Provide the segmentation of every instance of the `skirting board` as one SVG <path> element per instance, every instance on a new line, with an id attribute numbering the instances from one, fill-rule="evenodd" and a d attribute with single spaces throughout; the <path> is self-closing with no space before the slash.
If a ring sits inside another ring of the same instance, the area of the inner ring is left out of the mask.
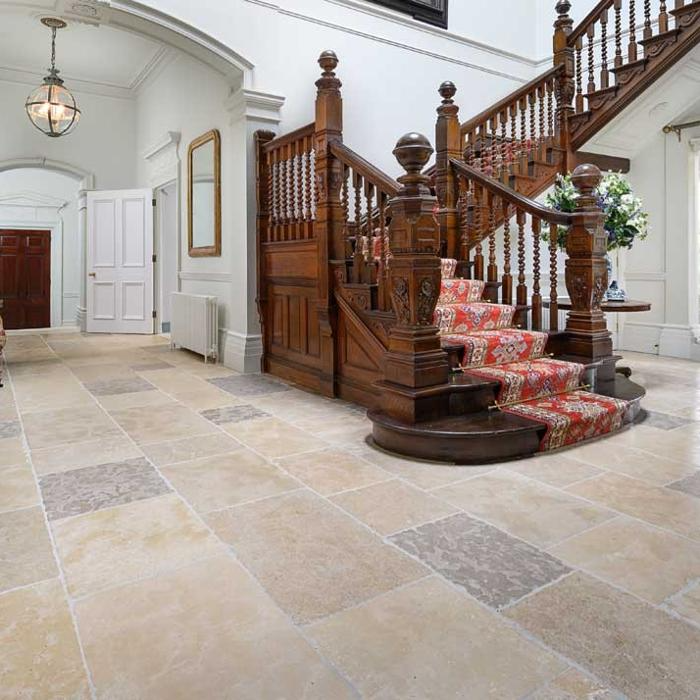
<path id="1" fill-rule="evenodd" d="M 625 321 L 621 346 L 623 350 L 653 354 L 674 358 L 699 360 L 700 356 L 699 348 L 695 340 L 695 334 L 692 328 L 687 326 L 664 324 L 653 324 Z"/>
<path id="2" fill-rule="evenodd" d="M 224 365 L 240 372 L 248 374 L 260 373 L 263 348 L 262 335 L 247 335 L 224 329 L 220 329 L 220 355 Z"/>

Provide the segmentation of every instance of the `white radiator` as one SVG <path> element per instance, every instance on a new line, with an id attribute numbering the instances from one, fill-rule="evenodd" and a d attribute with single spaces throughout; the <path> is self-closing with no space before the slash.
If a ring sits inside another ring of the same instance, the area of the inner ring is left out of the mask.
<path id="1" fill-rule="evenodd" d="M 171 293 L 171 346 L 185 348 L 204 355 L 206 361 L 210 358 L 216 360 L 218 356 L 218 318 L 217 297 L 179 293 Z"/>

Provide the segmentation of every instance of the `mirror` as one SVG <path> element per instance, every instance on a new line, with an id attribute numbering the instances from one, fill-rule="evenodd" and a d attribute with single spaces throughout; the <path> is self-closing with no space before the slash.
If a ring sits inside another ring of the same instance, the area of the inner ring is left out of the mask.
<path id="1" fill-rule="evenodd" d="M 188 151 L 188 229 L 189 253 L 190 257 L 221 256 L 221 182 L 220 159 L 220 136 L 218 130 L 212 130 L 195 139 L 190 145 Z"/>

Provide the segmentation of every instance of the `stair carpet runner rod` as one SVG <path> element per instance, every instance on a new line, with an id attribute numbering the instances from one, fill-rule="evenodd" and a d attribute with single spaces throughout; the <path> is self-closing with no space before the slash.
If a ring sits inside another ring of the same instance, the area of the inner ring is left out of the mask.
<path id="1" fill-rule="evenodd" d="M 463 346 L 464 356 L 460 366 L 463 372 L 480 380 L 498 383 L 499 387 L 493 408 L 545 424 L 547 429 L 540 442 L 540 451 L 550 451 L 614 432 L 622 427 L 630 408 L 629 402 L 592 393 L 581 383 L 586 367 L 578 363 L 554 359 L 544 353 L 548 333 L 512 328 L 512 322 L 516 309 L 512 306 L 481 301 L 486 285 L 480 280 L 454 278 L 457 261 L 445 259 L 442 263 L 442 285 L 434 316 L 444 344 Z"/>

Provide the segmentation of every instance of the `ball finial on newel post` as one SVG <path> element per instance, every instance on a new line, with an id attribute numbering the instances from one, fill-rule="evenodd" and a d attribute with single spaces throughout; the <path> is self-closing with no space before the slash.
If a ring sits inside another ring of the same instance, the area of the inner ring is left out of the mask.
<path id="1" fill-rule="evenodd" d="M 421 173 L 428 162 L 433 152 L 430 142 L 424 135 L 414 132 L 409 132 L 399 139 L 392 153 L 407 174 L 397 179 L 400 183 L 408 185 L 427 182 L 429 178 Z"/>
<path id="2" fill-rule="evenodd" d="M 600 170 L 596 165 L 590 164 L 580 164 L 574 171 L 571 179 L 574 186 L 580 195 L 576 203 L 576 210 L 585 210 L 598 209 L 597 197 L 596 192 L 602 180 L 602 174 Z"/>
<path id="3" fill-rule="evenodd" d="M 571 9 L 572 5 L 570 0 L 558 0 L 555 7 L 558 16 L 562 19 L 568 19 L 568 14 Z"/>
<path id="4" fill-rule="evenodd" d="M 454 83 L 450 81 L 444 81 L 440 86 L 438 91 L 443 99 L 443 104 L 453 104 L 454 100 L 453 99 L 457 91 L 457 89 Z"/>
<path id="5" fill-rule="evenodd" d="M 323 71 L 323 77 L 335 77 L 335 69 L 339 62 L 339 60 L 335 52 L 331 50 L 324 50 L 319 57 L 318 62 Z"/>

